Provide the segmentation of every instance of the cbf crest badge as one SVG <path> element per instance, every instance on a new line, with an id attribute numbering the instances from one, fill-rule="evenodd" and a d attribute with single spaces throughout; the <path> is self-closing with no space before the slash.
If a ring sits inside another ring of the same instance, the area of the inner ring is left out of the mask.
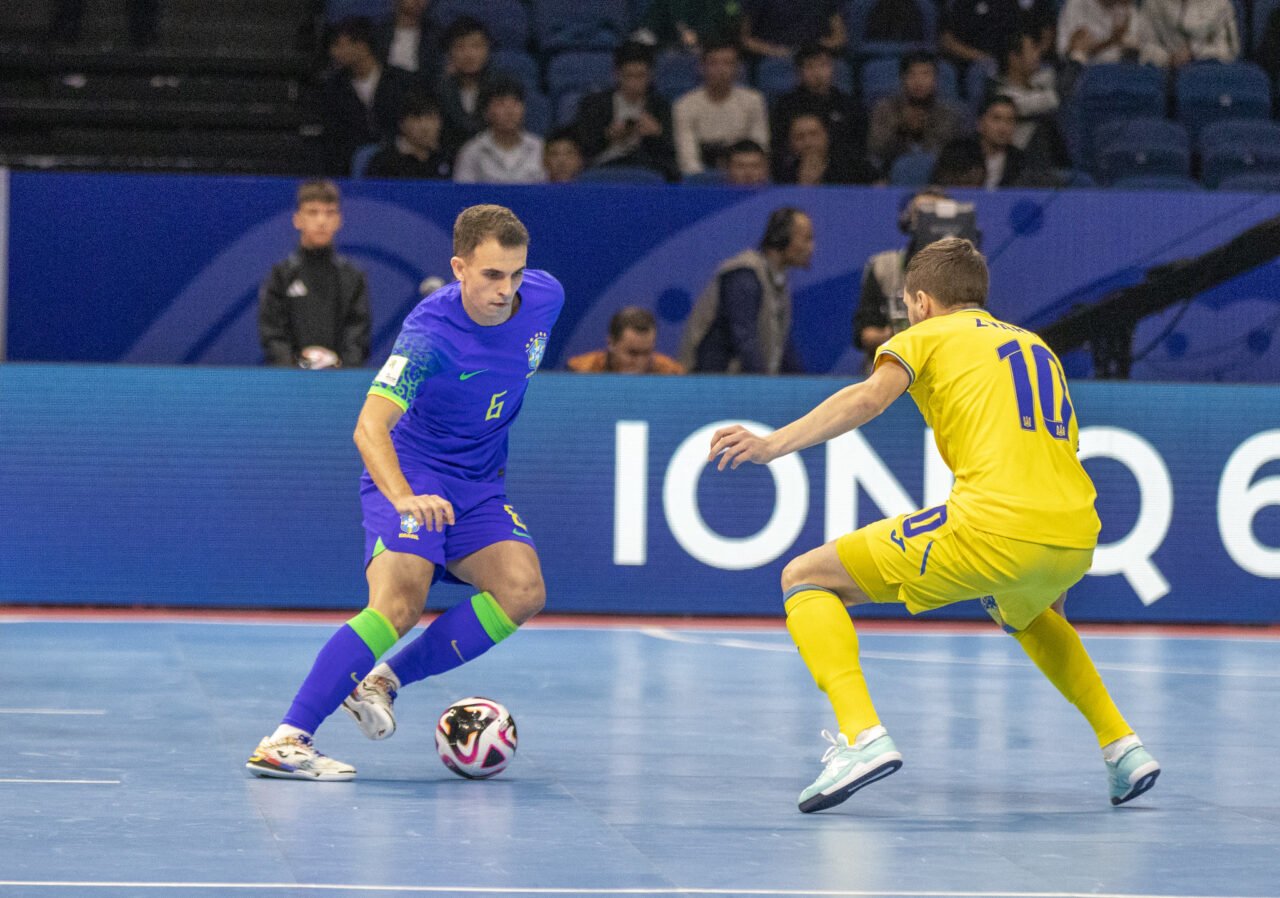
<path id="1" fill-rule="evenodd" d="M 538 331 L 526 344 L 526 352 L 528 360 L 529 373 L 525 377 L 531 377 L 537 370 L 544 356 L 547 347 L 548 335 L 545 331 Z"/>

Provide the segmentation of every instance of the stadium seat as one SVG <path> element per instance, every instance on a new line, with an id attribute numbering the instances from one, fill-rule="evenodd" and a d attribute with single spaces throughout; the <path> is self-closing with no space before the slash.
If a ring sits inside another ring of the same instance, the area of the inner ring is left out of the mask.
<path id="1" fill-rule="evenodd" d="M 1197 145 L 1202 153 L 1220 145 L 1237 144 L 1280 146 L 1280 124 L 1269 120 L 1251 119 L 1218 121 L 1205 127 L 1199 134 Z"/>
<path id="2" fill-rule="evenodd" d="M 626 0 L 592 0 L 588 4 L 577 0 L 534 0 L 532 5 L 534 33 L 538 47 L 544 54 L 568 50 L 610 50 L 621 42 L 629 30 L 630 18 Z"/>
<path id="3" fill-rule="evenodd" d="M 576 118 L 579 105 L 586 94 L 582 91 L 571 90 L 563 93 L 554 101 L 554 123 L 556 127 L 563 127 L 572 123 Z"/>
<path id="4" fill-rule="evenodd" d="M 904 154 L 895 159 L 890 167 L 889 178 L 890 184 L 896 186 L 924 186 L 928 184 L 936 162 L 936 157 L 932 153 L 916 151 Z"/>
<path id="5" fill-rule="evenodd" d="M 861 89 L 864 107 L 869 113 L 878 100 L 897 91 L 900 83 L 900 57 L 880 57 L 865 61 L 861 69 Z M 937 93 L 939 97 L 954 102 L 959 102 L 956 71 L 950 63 L 944 60 L 938 60 Z"/>
<path id="6" fill-rule="evenodd" d="M 501 49 L 494 51 L 491 57 L 491 67 L 493 71 L 500 72 L 513 76 L 525 87 L 526 91 L 539 91 L 541 87 L 541 74 L 536 61 L 526 53 L 518 50 Z"/>
<path id="7" fill-rule="evenodd" d="M 1175 89 L 1178 119 L 1184 123 L 1193 137 L 1205 126 L 1224 119 L 1269 118 L 1271 113 L 1271 94 L 1269 78 L 1260 67 L 1246 62 L 1225 64 L 1216 62 L 1205 62 L 1184 67 L 1178 74 Z"/>
<path id="8" fill-rule="evenodd" d="M 612 53 L 597 51 L 566 51 L 553 57 L 547 66 L 546 77 L 547 90 L 554 102 L 558 103 L 561 96 L 568 92 L 585 93 L 610 87 L 614 80 Z"/>
<path id="9" fill-rule="evenodd" d="M 669 51 L 659 56 L 655 63 L 654 76 L 654 87 L 658 94 L 668 101 L 673 101 L 683 94 L 697 87 L 700 83 L 699 59 L 692 54 L 679 51 Z"/>
<path id="10" fill-rule="evenodd" d="M 1223 179 L 1218 185 L 1217 189 L 1221 191 L 1260 192 L 1280 192 L 1280 171 L 1275 172 L 1252 172 L 1230 176 Z"/>
<path id="11" fill-rule="evenodd" d="M 381 147 L 381 143 L 369 143 L 361 146 L 353 153 L 350 168 L 350 177 L 357 179 L 365 177 L 369 163 L 373 157 Z"/>
<path id="12" fill-rule="evenodd" d="M 553 108 L 550 99 L 545 95 L 539 92 L 527 92 L 525 99 L 525 129 L 538 136 L 545 136 L 551 131 L 553 118 Z"/>
<path id="13" fill-rule="evenodd" d="M 727 176 L 725 172 L 719 169 L 709 169 L 702 172 L 683 176 L 681 183 L 690 186 L 725 186 L 727 182 Z"/>
<path id="14" fill-rule="evenodd" d="M 1187 176 L 1150 174 L 1152 175 L 1135 175 L 1120 179 L 1111 184 L 1113 188 L 1123 190 L 1160 190 L 1197 191 L 1202 189 L 1202 185 Z"/>
<path id="15" fill-rule="evenodd" d="M 1271 174 L 1280 173 L 1280 144 L 1254 145 L 1244 142 L 1218 145 L 1206 150 L 1202 159 L 1202 180 L 1206 187 L 1219 188 L 1224 180 L 1250 174 Z"/>
<path id="16" fill-rule="evenodd" d="M 1095 131 L 1098 164 L 1097 173 L 1104 183 L 1113 183 L 1122 179 L 1151 175 L 1188 177 L 1190 173 L 1190 141 L 1185 129 L 1179 123 L 1157 118 L 1139 118 L 1104 124 Z"/>
<path id="17" fill-rule="evenodd" d="M 939 5 L 931 0 L 915 0 L 921 13 L 923 29 L 922 39 L 918 41 L 868 41 L 865 36 L 868 15 L 879 0 L 847 0 L 841 7 L 841 15 L 844 21 L 848 38 L 848 45 L 852 53 L 859 57 L 868 58 L 883 56 L 899 56 L 905 53 L 919 50 L 928 51 L 936 50 Z"/>
<path id="18" fill-rule="evenodd" d="M 390 11 L 389 6 L 385 0 L 325 0 L 325 19 L 329 22 L 338 22 L 344 19 L 355 17 L 366 17 L 376 21 L 386 18 Z"/>
<path id="19" fill-rule="evenodd" d="M 770 103 L 778 97 L 794 88 L 797 83 L 797 73 L 795 65 L 790 58 L 767 57 L 759 61 L 756 67 L 754 80 L 756 88 L 762 92 Z"/>
<path id="20" fill-rule="evenodd" d="M 1071 103 L 1063 118 L 1067 137 L 1077 166 L 1090 167 L 1094 159 L 1093 134 L 1097 127 L 1114 120 L 1138 118 L 1163 118 L 1166 112 L 1165 75 L 1161 70 L 1141 65 L 1118 63 L 1089 65 L 1084 68 L 1077 83 Z"/>
<path id="21" fill-rule="evenodd" d="M 665 185 L 666 181 L 662 174 L 652 169 L 639 166 L 609 165 L 585 169 L 580 175 L 578 180 L 583 182 L 629 184 L 652 184 Z"/>
<path id="22" fill-rule="evenodd" d="M 1252 35 L 1252 49 L 1256 51 L 1265 33 L 1266 26 L 1273 11 L 1280 6 L 1280 0 L 1253 0 Z M 1241 39 L 1244 40 L 1244 34 Z"/>
<path id="23" fill-rule="evenodd" d="M 496 49 L 524 51 L 529 44 L 529 17 L 524 4 L 516 0 L 440 0 L 430 6 L 430 16 L 442 31 L 457 18 L 469 16 L 483 23 L 491 38 Z"/>

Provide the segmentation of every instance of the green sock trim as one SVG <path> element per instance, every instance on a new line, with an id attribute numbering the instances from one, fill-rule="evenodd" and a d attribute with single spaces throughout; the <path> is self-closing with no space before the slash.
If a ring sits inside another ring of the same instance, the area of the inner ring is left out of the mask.
<path id="1" fill-rule="evenodd" d="M 366 644 L 373 653 L 376 660 L 388 651 L 399 639 L 399 635 L 387 617 L 375 609 L 367 608 L 346 622 Z"/>
<path id="2" fill-rule="evenodd" d="M 492 640 L 496 644 L 511 635 L 518 629 L 518 625 L 512 621 L 491 594 L 487 592 L 481 592 L 471 597 L 472 606 L 481 625 Z"/>

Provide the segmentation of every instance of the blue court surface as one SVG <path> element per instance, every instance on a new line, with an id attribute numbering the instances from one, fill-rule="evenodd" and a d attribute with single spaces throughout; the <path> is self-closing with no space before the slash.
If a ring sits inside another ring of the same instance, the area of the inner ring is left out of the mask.
<path id="1" fill-rule="evenodd" d="M 800 815 L 796 795 L 820 771 L 821 729 L 834 723 L 780 622 L 710 629 L 681 622 L 551 622 L 531 626 L 471 665 L 403 691 L 397 704 L 401 728 L 388 742 L 368 742 L 340 712 L 317 733 L 321 750 L 358 766 L 356 782 L 331 784 L 250 778 L 242 765 L 259 738 L 271 731 L 333 625 L 282 618 L 242 622 L 208 619 L 99 619 L 12 614 L 0 624 L 0 894 L 41 896 L 370 895 L 722 895 L 1054 898 L 1060 896 L 1280 896 L 1280 790 L 1276 778 L 1280 707 L 1280 642 L 1274 631 L 1154 634 L 1130 631 L 1085 632 L 1087 645 L 1120 705 L 1165 768 L 1154 791 L 1119 809 L 1108 805 L 1103 764 L 1087 725 L 996 628 L 899 623 L 862 627 L 863 665 L 883 719 L 904 755 L 904 769 L 826 813 Z M 507 703 L 519 725 L 520 752 L 505 774 L 482 783 L 460 779 L 440 765 L 431 739 L 435 718 L 452 700 L 475 693 Z"/>

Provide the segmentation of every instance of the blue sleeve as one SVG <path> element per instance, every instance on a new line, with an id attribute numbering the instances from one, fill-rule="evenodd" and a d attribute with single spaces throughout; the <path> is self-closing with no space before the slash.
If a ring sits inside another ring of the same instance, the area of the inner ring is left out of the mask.
<path id="1" fill-rule="evenodd" d="M 405 412 L 420 392 L 426 380 L 440 371 L 442 366 L 439 352 L 422 332 L 411 330 L 406 326 L 399 336 L 391 354 L 375 378 L 368 392 L 371 395 L 379 395 L 395 403 Z"/>
<path id="2" fill-rule="evenodd" d="M 721 288 L 721 309 L 728 322 L 733 355 L 739 359 L 742 373 L 764 373 L 765 365 L 759 342 L 759 315 L 763 292 L 762 286 L 756 273 L 747 267 L 726 272 L 722 277 Z"/>

